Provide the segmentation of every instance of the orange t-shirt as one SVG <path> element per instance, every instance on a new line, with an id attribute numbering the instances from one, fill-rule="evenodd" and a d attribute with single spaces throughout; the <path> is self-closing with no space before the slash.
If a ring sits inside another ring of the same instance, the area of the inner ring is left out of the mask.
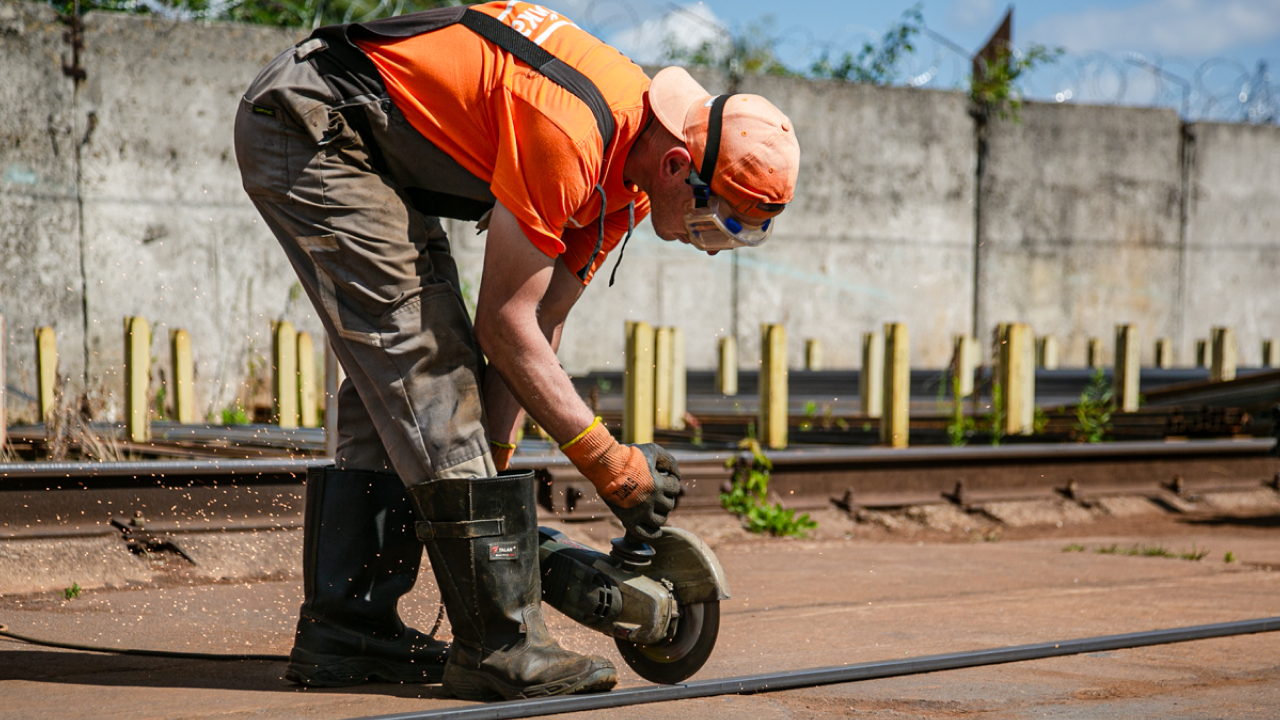
<path id="1" fill-rule="evenodd" d="M 475 176 L 488 182 L 496 199 L 513 213 L 529 240 L 549 257 L 560 257 L 576 273 L 587 264 L 596 243 L 601 200 L 595 185 L 603 184 L 607 200 L 606 230 L 602 250 L 587 277 L 588 281 L 628 228 L 627 205 L 634 201 L 637 222 L 649 213 L 648 197 L 622 177 L 626 155 L 643 128 L 649 79 L 637 65 L 562 16 L 536 4 L 512 1 L 477 5 L 472 8 L 498 18 L 589 78 L 608 102 L 618 129 L 606 156 L 595 117 L 582 100 L 461 24 L 405 39 L 356 42 L 377 67 L 394 102 L 418 131 Z"/>

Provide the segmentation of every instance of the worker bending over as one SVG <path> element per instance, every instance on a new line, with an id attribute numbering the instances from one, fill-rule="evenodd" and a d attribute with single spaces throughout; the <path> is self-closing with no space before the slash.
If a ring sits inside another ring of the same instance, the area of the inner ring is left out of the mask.
<path id="1" fill-rule="evenodd" d="M 552 436 L 632 535 L 657 537 L 680 487 L 677 466 L 662 447 L 619 445 L 578 396 L 555 356 L 566 316 L 607 257 L 647 214 L 659 238 L 692 244 L 709 253 L 763 243 L 794 190 L 800 151 L 788 118 L 755 94 L 712 97 L 681 68 L 666 68 L 650 80 L 633 62 L 559 15 L 535 4 L 511 1 L 427 11 L 368 23 L 322 28 L 274 59 L 251 85 L 240 104 L 235 124 L 236 150 L 245 189 L 283 247 L 318 313 L 347 376 L 339 391 L 337 464 L 308 479 L 304 545 L 305 594 L 287 678 L 308 686 L 339 686 L 368 681 L 443 682 L 446 691 L 466 699 L 514 698 L 607 690 L 617 682 L 611 662 L 563 650 L 547 633 L 542 614 L 533 474 L 505 472 L 525 410 Z M 416 580 L 424 542 L 454 634 L 451 646 L 404 625 L 395 608 Z M 440 217 L 476 220 L 488 231 L 473 329 Z"/>

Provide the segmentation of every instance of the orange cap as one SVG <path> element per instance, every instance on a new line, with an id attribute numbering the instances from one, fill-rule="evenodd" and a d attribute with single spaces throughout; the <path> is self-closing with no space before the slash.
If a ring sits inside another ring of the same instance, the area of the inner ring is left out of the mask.
<path id="1" fill-rule="evenodd" d="M 714 178 L 704 178 L 713 193 L 729 202 L 739 213 L 762 220 L 777 215 L 793 198 L 798 172 L 800 149 L 790 119 L 765 98 L 750 93 L 730 97 L 723 110 L 720 146 Z M 668 131 L 685 142 L 696 168 L 702 168 L 705 153 L 711 107 L 714 98 L 683 68 L 672 66 L 659 71 L 652 80 L 649 90 L 650 104 L 657 118 Z"/>

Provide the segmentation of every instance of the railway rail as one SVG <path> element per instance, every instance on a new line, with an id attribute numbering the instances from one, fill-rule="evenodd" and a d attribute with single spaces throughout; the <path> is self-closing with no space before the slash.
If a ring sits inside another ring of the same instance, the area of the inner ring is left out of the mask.
<path id="1" fill-rule="evenodd" d="M 1094 444 L 1023 444 L 994 447 L 920 447 L 904 449 L 811 446 L 772 452 L 771 488 L 788 506 L 803 509 L 828 507 L 834 502 L 849 510 L 950 502 L 966 507 L 986 502 L 1066 496 L 1081 502 L 1108 495 L 1137 494 L 1176 504 L 1178 495 L 1221 489 L 1280 487 L 1280 458 L 1272 455 L 1276 442 L 1269 439 L 1246 438 L 1231 440 L 1148 441 Z M 18 463 L 0 464 L 0 539 L 110 534 L 112 518 L 160 534 L 300 527 L 307 467 L 326 464 L 325 458 L 177 459 L 132 462 Z M 513 459 L 513 468 L 537 470 L 542 478 L 539 499 L 544 514 L 570 520 L 608 515 L 589 483 L 550 444 L 531 442 Z M 686 483 L 678 512 L 719 510 L 718 496 L 731 476 L 731 467 L 740 453 L 728 451 L 675 451 Z"/>

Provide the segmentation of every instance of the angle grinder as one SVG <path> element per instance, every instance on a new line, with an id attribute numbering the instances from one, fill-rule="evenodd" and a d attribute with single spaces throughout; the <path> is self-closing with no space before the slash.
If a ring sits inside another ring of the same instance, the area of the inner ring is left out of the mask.
<path id="1" fill-rule="evenodd" d="M 631 534 L 613 540 L 611 552 L 607 554 L 570 539 L 562 532 L 539 527 L 543 599 L 568 617 L 589 628 L 613 637 L 623 659 L 640 676 L 655 683 L 674 684 L 689 678 L 703 666 L 713 650 L 719 631 L 719 602 L 730 597 L 725 573 L 713 551 L 695 535 L 679 528 L 664 527 L 661 537 L 647 543 Z"/>

